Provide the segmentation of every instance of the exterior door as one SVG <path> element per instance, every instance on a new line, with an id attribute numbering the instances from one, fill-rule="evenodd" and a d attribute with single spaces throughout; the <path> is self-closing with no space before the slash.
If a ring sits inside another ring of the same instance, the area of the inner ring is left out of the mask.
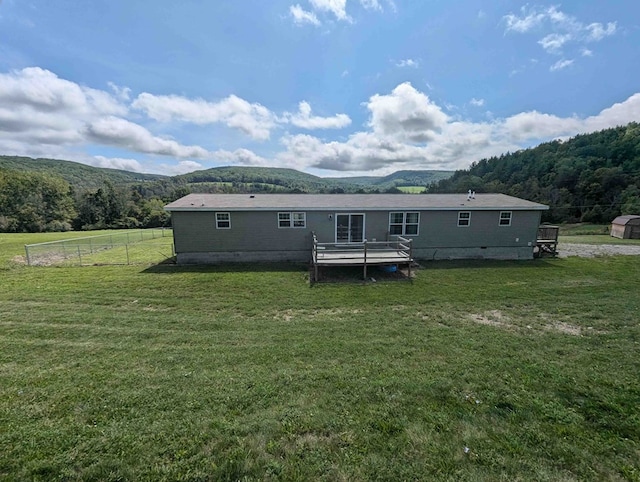
<path id="1" fill-rule="evenodd" d="M 364 239 L 364 214 L 336 214 L 336 243 L 362 243 Z"/>

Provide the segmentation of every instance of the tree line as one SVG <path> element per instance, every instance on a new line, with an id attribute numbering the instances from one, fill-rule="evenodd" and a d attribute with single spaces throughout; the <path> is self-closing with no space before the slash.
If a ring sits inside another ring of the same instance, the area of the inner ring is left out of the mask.
<path id="1" fill-rule="evenodd" d="M 168 213 L 163 209 L 165 201 L 157 196 L 144 197 L 135 186 L 123 187 L 115 186 L 107 180 L 97 189 L 78 192 L 64 179 L 39 172 L 0 169 L 0 232 L 35 232 L 81 230 L 116 228 L 144 228 L 168 226 L 170 221 Z"/>
<path id="2" fill-rule="evenodd" d="M 565 141 L 557 140 L 541 144 L 537 147 L 474 162 L 469 169 L 456 171 L 453 176 L 436 184 L 430 192 L 466 192 L 470 189 L 479 192 L 491 192 L 502 193 L 549 205 L 551 209 L 544 214 L 543 220 L 556 223 L 569 222 L 608 223 L 619 214 L 640 214 L 640 124 L 634 122 L 627 125 L 578 136 Z"/>

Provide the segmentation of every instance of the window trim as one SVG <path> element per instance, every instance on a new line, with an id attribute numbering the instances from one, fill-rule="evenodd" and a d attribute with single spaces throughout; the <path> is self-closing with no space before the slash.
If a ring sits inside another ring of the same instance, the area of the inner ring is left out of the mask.
<path id="1" fill-rule="evenodd" d="M 460 227 L 469 227 L 471 222 L 471 211 L 459 211 L 458 213 L 458 217 L 457 226 Z M 469 215 L 466 217 L 462 217 L 463 214 Z M 466 220 L 466 224 L 464 223 Z"/>
<path id="2" fill-rule="evenodd" d="M 216 223 L 216 229 L 231 229 L 231 220 L 230 213 L 228 212 L 217 212 L 215 213 Z M 220 220 L 219 215 L 226 216 L 226 219 L 221 219 Z M 221 226 L 221 223 L 228 223 L 228 226 Z"/>
<path id="3" fill-rule="evenodd" d="M 277 212 L 277 221 L 278 229 L 306 229 L 306 212 L 302 211 L 294 211 L 290 212 Z M 300 216 L 301 214 L 302 225 L 296 226 L 296 222 L 300 222 L 300 219 L 296 219 L 296 215 Z M 286 215 L 288 219 L 281 219 L 281 215 Z M 282 222 L 287 222 L 287 226 L 280 223 Z"/>
<path id="4" fill-rule="evenodd" d="M 389 211 L 389 235 L 410 236 L 419 236 L 420 216 L 420 211 Z M 417 214 L 417 222 L 413 223 L 408 223 L 407 218 L 409 214 Z M 402 214 L 402 222 L 400 223 L 397 222 L 393 223 L 392 220 L 392 216 L 398 214 Z M 392 226 L 400 226 L 401 230 L 401 234 L 391 234 Z M 416 226 L 416 232 L 411 234 L 407 233 L 407 226 Z"/>
<path id="5" fill-rule="evenodd" d="M 512 220 L 512 211 L 500 211 L 499 218 L 499 226 L 502 227 L 507 227 L 511 226 Z M 503 218 L 503 214 L 508 214 L 508 217 Z M 501 221 L 505 220 L 509 221 L 505 224 Z"/>

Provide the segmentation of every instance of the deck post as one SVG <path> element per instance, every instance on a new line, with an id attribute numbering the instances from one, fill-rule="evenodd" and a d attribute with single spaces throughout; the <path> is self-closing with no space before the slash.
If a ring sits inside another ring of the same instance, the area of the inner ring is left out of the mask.
<path id="1" fill-rule="evenodd" d="M 317 237 L 315 233 L 312 233 L 313 242 L 312 255 L 312 261 L 314 268 L 314 278 L 313 282 L 317 282 L 318 280 L 318 274 L 317 253 Z"/>
<path id="2" fill-rule="evenodd" d="M 412 243 L 413 239 L 409 239 L 409 258 L 408 273 L 409 281 L 411 281 L 411 274 L 412 254 Z"/>
<path id="3" fill-rule="evenodd" d="M 366 282 L 367 276 L 367 241 L 365 238 L 364 243 L 364 249 L 363 258 L 364 262 L 363 267 L 363 273 L 364 279 Z"/>

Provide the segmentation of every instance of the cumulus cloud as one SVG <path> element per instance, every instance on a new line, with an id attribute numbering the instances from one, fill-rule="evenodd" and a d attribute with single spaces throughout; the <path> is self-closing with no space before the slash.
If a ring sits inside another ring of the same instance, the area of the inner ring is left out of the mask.
<path id="1" fill-rule="evenodd" d="M 199 146 L 185 146 L 173 140 L 165 139 L 153 135 L 144 127 L 124 119 L 113 117 L 105 117 L 89 124 L 86 129 L 86 135 L 88 139 L 106 145 L 110 145 L 132 150 L 136 152 L 186 158 L 190 157 L 203 159 L 211 157 L 211 153 Z"/>
<path id="2" fill-rule="evenodd" d="M 82 132 L 83 126 L 87 123 L 103 116 L 118 115 L 125 115 L 129 108 L 109 93 L 86 87 L 60 78 L 50 71 L 36 67 L 31 67 L 0 75 L 0 139 L 2 147 L 17 143 L 23 146 L 18 152 L 33 152 L 35 145 L 49 145 L 53 146 L 74 145 L 82 143 L 84 139 Z"/>
<path id="3" fill-rule="evenodd" d="M 299 102 L 299 112 L 295 114 L 286 114 L 285 117 L 294 126 L 306 129 L 337 129 L 345 127 L 351 124 L 351 119 L 345 114 L 339 114 L 329 117 L 321 117 L 311 115 L 311 107 L 309 103 L 305 101 Z"/>
<path id="4" fill-rule="evenodd" d="M 384 138 L 390 138 L 417 143 L 426 142 L 446 124 L 448 117 L 441 108 L 431 101 L 427 95 L 416 90 L 410 83 L 406 82 L 397 86 L 389 95 L 375 95 L 370 98 L 367 107 L 371 114 L 369 125 L 375 134 Z"/>
<path id="5" fill-rule="evenodd" d="M 440 115 L 442 110 L 423 94 L 407 84 L 401 84 L 388 95 L 375 94 L 366 105 L 370 110 L 371 118 L 369 126 L 372 130 L 353 133 L 344 141 L 326 141 L 311 135 L 285 135 L 281 140 L 284 150 L 276 155 L 272 162 L 277 165 L 301 169 L 313 168 L 336 172 L 385 174 L 400 169 L 450 169 L 465 168 L 473 161 L 511 151 L 515 151 L 541 142 L 626 124 L 637 119 L 637 114 L 640 110 L 640 93 L 593 116 L 584 118 L 576 116 L 562 117 L 536 111 L 522 112 L 506 118 L 499 118 L 484 122 L 474 122 L 454 119 Z M 428 136 L 416 134 L 415 125 L 419 125 L 428 132 Z M 405 123 L 406 118 L 417 121 Z M 416 102 L 406 102 L 412 98 Z"/>
<path id="6" fill-rule="evenodd" d="M 194 161 L 184 160 L 174 164 L 165 164 L 167 163 L 160 164 L 160 173 L 167 175 L 177 175 L 184 174 L 203 169 L 204 165 Z"/>
<path id="7" fill-rule="evenodd" d="M 306 24 L 320 25 L 320 22 L 316 15 L 312 12 L 304 10 L 299 4 L 290 6 L 289 12 L 292 17 L 295 23 L 299 25 Z"/>
<path id="8" fill-rule="evenodd" d="M 30 109 L 35 112 L 51 113 L 62 112 L 82 117 L 104 114 L 116 114 L 121 115 L 127 112 L 126 107 L 106 92 L 81 86 L 75 83 L 60 78 L 50 71 L 36 67 L 31 67 L 0 75 L 0 104 L 6 107 L 17 107 L 25 109 Z"/>
<path id="9" fill-rule="evenodd" d="M 145 172 L 141 163 L 137 159 L 123 158 L 110 158 L 98 155 L 87 161 L 87 163 L 96 167 L 116 169 L 124 170 L 134 172 Z"/>
<path id="10" fill-rule="evenodd" d="M 219 102 L 211 102 L 201 99 L 190 99 L 180 96 L 172 95 L 166 96 L 162 95 L 158 96 L 148 93 L 141 93 L 132 104 L 132 107 L 143 111 L 151 118 L 161 122 L 182 121 L 200 125 L 222 123 L 231 128 L 237 129 L 257 140 L 269 140 L 271 130 L 275 125 L 275 116 L 265 107 L 256 103 L 251 103 L 232 94 Z"/>

